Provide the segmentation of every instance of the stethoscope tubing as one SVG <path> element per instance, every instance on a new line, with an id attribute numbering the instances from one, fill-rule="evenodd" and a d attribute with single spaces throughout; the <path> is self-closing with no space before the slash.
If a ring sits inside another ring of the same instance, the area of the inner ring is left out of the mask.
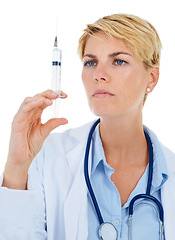
<path id="1" fill-rule="evenodd" d="M 139 199 L 148 199 L 154 202 L 157 206 L 159 210 L 159 218 L 163 224 L 164 220 L 164 214 L 162 204 L 153 196 L 145 194 L 138 194 L 140 195 L 136 195 L 131 201 L 129 207 L 129 216 L 132 216 L 133 214 L 133 209 L 135 201 L 137 201 Z"/>
<path id="2" fill-rule="evenodd" d="M 148 135 L 148 134 L 145 130 L 144 133 L 147 141 L 149 152 L 149 165 L 148 180 L 146 192 L 147 195 L 150 195 L 152 181 L 153 175 L 153 153 L 152 144 L 149 136 Z"/>
<path id="3" fill-rule="evenodd" d="M 102 218 L 101 212 L 98 205 L 95 195 L 90 182 L 89 175 L 88 162 L 90 147 L 92 136 L 93 133 L 96 127 L 100 122 L 100 119 L 98 119 L 94 124 L 91 129 L 89 133 L 89 135 L 87 141 L 85 156 L 84 161 L 84 173 L 87 186 L 92 200 L 98 217 L 100 224 L 100 225 L 104 223 L 103 216 Z"/>

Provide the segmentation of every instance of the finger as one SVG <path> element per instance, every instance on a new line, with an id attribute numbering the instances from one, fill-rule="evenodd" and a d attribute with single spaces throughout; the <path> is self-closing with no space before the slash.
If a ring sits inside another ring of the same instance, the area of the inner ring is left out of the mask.
<path id="1" fill-rule="evenodd" d="M 34 98 L 32 98 L 32 100 L 28 102 L 24 105 L 23 106 L 22 111 L 26 113 L 27 112 L 29 112 L 33 110 L 37 110 L 38 107 L 40 110 L 44 110 L 46 107 L 51 106 L 53 102 L 50 99 L 42 97 L 40 97 L 36 99 Z"/>
<path id="2" fill-rule="evenodd" d="M 42 108 L 44 108 L 52 104 L 52 101 L 50 100 L 48 101 L 47 99 L 43 98 L 44 99 L 40 99 L 33 101 L 32 101 L 27 104 L 20 107 L 18 111 L 14 117 L 13 122 L 13 126 L 14 124 L 14 123 L 18 125 L 20 123 L 21 127 L 22 126 L 30 124 L 31 121 L 35 121 L 41 117 L 43 111 Z"/>
<path id="3" fill-rule="evenodd" d="M 47 90 L 34 96 L 35 97 L 37 98 L 41 96 L 49 99 L 55 99 L 59 97 L 64 98 L 68 97 L 67 96 L 67 94 L 62 91 L 61 90 L 61 94 L 58 93 L 53 91 L 54 90 Z"/>
<path id="4" fill-rule="evenodd" d="M 34 101 L 38 101 L 37 100 L 40 102 L 39 98 L 40 99 L 44 99 L 42 98 L 50 99 L 50 100 L 58 98 L 58 97 L 65 98 L 67 97 L 67 94 L 62 91 L 61 92 L 60 96 L 55 92 L 51 90 L 47 90 L 47 91 L 37 94 L 33 97 L 26 97 L 21 105 L 22 106 L 26 104 L 31 103 Z M 51 103 L 49 100 L 48 103 Z M 37 105 L 37 102 L 36 103 Z"/>
<path id="5" fill-rule="evenodd" d="M 28 101 L 27 99 L 27 102 L 28 106 L 26 107 L 26 111 L 30 111 L 34 109 L 35 108 L 39 107 L 42 111 L 43 110 L 47 107 L 53 104 L 52 100 L 54 100 L 53 97 L 56 97 L 55 92 L 52 91 L 52 90 L 47 90 L 47 91 L 40 94 L 35 95 L 35 97 L 31 98 L 30 97 Z M 61 95 L 59 96 L 58 93 L 56 99 L 57 98 L 59 97 L 65 99 L 66 97 L 67 99 L 67 94 L 62 91 L 61 90 Z M 51 97 L 52 95 L 52 98 L 49 99 L 49 97 Z M 49 92 L 51 91 L 51 93 Z M 29 104 L 30 102 L 30 106 Z"/>
<path id="6" fill-rule="evenodd" d="M 59 97 L 62 98 L 67 98 L 67 94 L 62 91 L 61 92 L 61 93 Z"/>
<path id="7" fill-rule="evenodd" d="M 58 98 L 58 93 L 55 92 L 49 89 L 50 90 L 47 90 L 43 92 L 37 94 L 32 98 L 37 98 L 44 97 L 50 99 L 54 99 Z"/>
<path id="8" fill-rule="evenodd" d="M 52 98 L 53 100 L 57 98 L 58 98 L 58 94 L 51 90 L 48 90 L 44 92 L 36 95 L 33 97 L 29 97 L 25 98 L 25 99 L 21 105 L 18 111 L 18 112 L 22 112 L 26 113 L 35 110 L 37 111 L 37 108 L 42 114 L 41 109 L 42 111 L 49 106 L 51 106 L 53 102 L 52 103 Z M 67 96 L 67 94 L 62 91 L 61 92 L 61 98 L 66 98 Z"/>
<path id="9" fill-rule="evenodd" d="M 54 118 L 49 120 L 44 124 L 42 125 L 41 130 L 41 135 L 43 139 L 44 140 L 45 140 L 52 130 L 53 130 L 58 127 L 62 125 L 64 125 L 68 123 L 68 120 L 64 118 Z"/>

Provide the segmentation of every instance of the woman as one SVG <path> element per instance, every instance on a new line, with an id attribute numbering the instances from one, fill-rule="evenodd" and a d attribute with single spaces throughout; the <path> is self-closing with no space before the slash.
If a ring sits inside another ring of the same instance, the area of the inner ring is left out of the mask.
<path id="1" fill-rule="evenodd" d="M 25 99 L 13 121 L 8 158 L 2 179 L 2 187 L 0 191 L 0 239 L 36 239 L 41 240 L 99 239 L 99 215 L 94 208 L 93 199 L 86 186 L 88 174 L 104 221 L 111 223 L 115 238 L 125 240 L 132 236 L 133 240 L 159 239 L 174 240 L 173 222 L 175 211 L 175 195 L 174 191 L 175 181 L 175 155 L 161 144 L 153 132 L 142 124 L 142 109 L 148 94 L 152 92 L 158 81 L 160 59 L 161 43 L 158 34 L 152 25 L 146 21 L 136 16 L 120 14 L 105 17 L 88 26 L 79 42 L 79 50 L 83 63 L 82 78 L 88 98 L 89 105 L 93 113 L 100 117 L 100 123 L 93 132 L 88 162 L 89 168 L 85 181 L 84 172 L 84 157 L 88 135 L 93 122 L 76 129 L 72 129 L 60 134 L 48 135 L 54 128 L 67 123 L 67 119 L 51 119 L 45 125 L 41 124 L 41 115 L 44 109 L 52 104 L 52 100 L 59 96 L 50 90 Z M 147 198 L 138 199 L 134 206 L 132 234 L 128 230 L 129 206 L 132 198 L 139 194 L 145 194 L 146 192 L 162 204 L 164 211 L 164 232 L 160 238 L 159 229 L 159 217 L 156 205 Z M 153 176 L 148 193 L 148 177 L 151 158 L 149 153 L 153 151 Z M 67 98 L 66 94 L 62 92 L 62 97 Z"/>

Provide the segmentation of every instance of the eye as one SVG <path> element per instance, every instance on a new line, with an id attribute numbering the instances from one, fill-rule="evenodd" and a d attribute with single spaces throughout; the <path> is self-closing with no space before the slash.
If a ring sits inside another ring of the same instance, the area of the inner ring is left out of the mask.
<path id="1" fill-rule="evenodd" d="M 96 62 L 92 60 L 85 62 L 84 65 L 85 66 L 91 67 L 96 66 Z"/>
<path id="2" fill-rule="evenodd" d="M 123 65 L 127 62 L 126 61 L 119 59 L 118 59 L 114 61 L 116 65 Z"/>

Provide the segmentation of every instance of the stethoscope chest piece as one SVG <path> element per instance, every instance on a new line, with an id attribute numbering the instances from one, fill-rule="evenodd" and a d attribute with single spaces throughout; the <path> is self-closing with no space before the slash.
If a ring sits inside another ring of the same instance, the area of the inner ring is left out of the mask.
<path id="1" fill-rule="evenodd" d="M 117 240 L 117 234 L 118 236 L 117 231 L 113 224 L 109 223 L 110 222 L 106 222 L 104 223 L 103 223 L 100 225 L 99 232 L 100 239 L 105 240 Z"/>

